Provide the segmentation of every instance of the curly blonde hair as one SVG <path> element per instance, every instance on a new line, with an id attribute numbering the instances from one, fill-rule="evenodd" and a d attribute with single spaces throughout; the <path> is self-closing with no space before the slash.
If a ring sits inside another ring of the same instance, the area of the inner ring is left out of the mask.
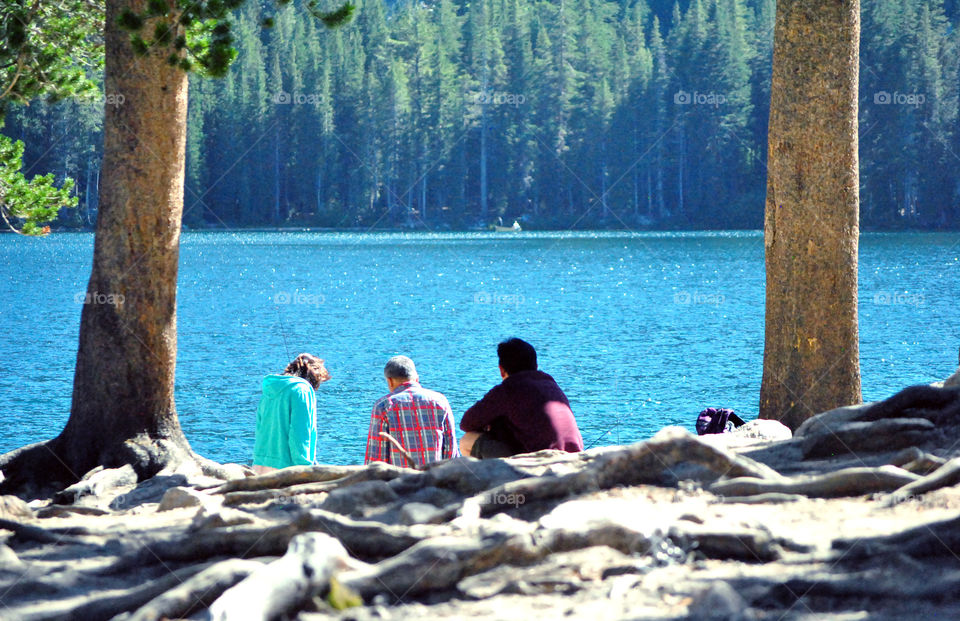
<path id="1" fill-rule="evenodd" d="M 284 374 L 300 377 L 306 380 L 312 385 L 314 389 L 318 388 L 320 384 L 330 379 L 330 374 L 324 366 L 324 360 L 307 353 L 301 353 L 285 369 Z"/>

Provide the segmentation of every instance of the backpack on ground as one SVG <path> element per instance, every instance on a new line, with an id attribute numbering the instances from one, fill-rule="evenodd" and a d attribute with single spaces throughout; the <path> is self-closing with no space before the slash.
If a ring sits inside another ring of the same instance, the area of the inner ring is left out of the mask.
<path id="1" fill-rule="evenodd" d="M 728 432 L 746 423 L 731 409 L 725 408 L 711 408 L 705 409 L 699 413 L 695 426 L 698 435 L 715 434 Z"/>

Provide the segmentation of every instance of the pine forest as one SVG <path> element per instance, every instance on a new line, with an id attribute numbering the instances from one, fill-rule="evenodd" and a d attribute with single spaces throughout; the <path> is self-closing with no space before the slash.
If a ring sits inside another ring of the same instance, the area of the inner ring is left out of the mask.
<path id="1" fill-rule="evenodd" d="M 239 56 L 225 79 L 191 76 L 184 222 L 189 228 L 303 226 L 363 229 L 382 228 L 465 229 L 518 220 L 527 228 L 761 228 L 763 223 L 767 127 L 775 2 L 771 0 L 622 0 L 429 0 L 422 2 L 359 1 L 354 23 L 331 32 L 296 8 L 250 0 L 232 22 Z M 960 150 L 957 0 L 876 0 L 863 3 L 860 82 L 861 222 L 869 229 L 951 228 L 960 223 Z M 78 208 L 61 210 L 60 227 L 89 227 L 96 215 L 103 106 L 125 106 L 123 93 L 106 93 L 98 101 L 70 100 L 10 107 L 3 132 L 26 143 L 26 170 L 74 179 Z"/>

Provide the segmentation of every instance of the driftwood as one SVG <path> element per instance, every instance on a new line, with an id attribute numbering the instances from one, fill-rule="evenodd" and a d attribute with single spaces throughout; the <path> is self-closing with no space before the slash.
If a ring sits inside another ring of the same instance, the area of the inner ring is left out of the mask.
<path id="1" fill-rule="evenodd" d="M 844 424 L 858 420 L 862 413 L 874 406 L 877 402 L 865 403 L 841 407 L 818 414 L 804 421 L 795 431 L 793 435 L 794 439 L 801 439 L 809 436 L 818 435 L 836 430 Z"/>

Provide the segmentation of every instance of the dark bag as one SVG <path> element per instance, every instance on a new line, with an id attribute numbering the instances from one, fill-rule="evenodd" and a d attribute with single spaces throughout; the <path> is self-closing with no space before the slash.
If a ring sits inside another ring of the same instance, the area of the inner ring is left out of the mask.
<path id="1" fill-rule="evenodd" d="M 700 435 L 723 433 L 731 431 L 735 428 L 743 425 L 744 421 L 740 417 L 735 414 L 734 410 L 725 408 L 705 408 L 698 416 L 696 423 L 696 432 Z"/>

